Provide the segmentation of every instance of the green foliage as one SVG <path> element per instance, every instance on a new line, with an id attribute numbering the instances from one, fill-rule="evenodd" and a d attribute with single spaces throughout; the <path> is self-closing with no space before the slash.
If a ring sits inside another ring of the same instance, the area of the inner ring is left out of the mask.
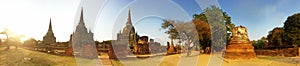
<path id="1" fill-rule="evenodd" d="M 254 41 L 251 41 L 251 42 L 255 49 L 261 49 L 265 48 L 265 47 L 267 43 L 267 39 L 264 37 L 262 37 L 262 38 L 256 41 L 252 40 Z"/>
<path id="2" fill-rule="evenodd" d="M 202 20 L 195 18 L 193 21 L 193 22 L 195 25 L 198 35 L 199 39 L 198 38 L 199 42 L 199 46 L 200 45 L 202 49 L 206 49 L 204 48 L 211 46 L 211 34 L 210 27 L 208 23 L 209 22 L 206 22 Z M 203 51 L 206 52 L 208 51 Z"/>
<path id="3" fill-rule="evenodd" d="M 267 37 L 268 40 L 270 45 L 268 46 L 273 47 L 279 47 L 279 48 L 293 45 L 294 46 L 296 47 L 300 45 L 300 13 L 298 13 L 288 17 L 286 21 L 285 20 L 283 28 L 279 27 L 274 28 L 272 31 L 270 31 Z"/>
<path id="4" fill-rule="evenodd" d="M 171 42 L 172 44 L 174 39 L 179 39 L 179 36 L 177 35 L 179 35 L 177 30 L 176 29 L 173 24 L 176 22 L 173 20 L 164 20 L 164 24 L 163 22 L 161 27 L 162 29 L 166 29 L 168 30 L 164 33 L 168 34 L 170 39 L 171 39 Z"/>
<path id="5" fill-rule="evenodd" d="M 270 44 L 269 46 L 272 47 L 279 47 L 280 48 L 284 46 L 285 39 L 284 35 L 285 37 L 285 32 L 283 28 L 279 27 L 274 28 L 271 32 L 270 30 L 268 37 L 267 35 L 267 38 Z"/>
<path id="6" fill-rule="evenodd" d="M 192 43 L 197 44 L 203 49 L 212 45 L 216 47 L 217 48 L 221 48 L 217 50 L 220 50 L 225 47 L 226 43 L 230 41 L 230 38 L 232 30 L 235 26 L 232 22 L 231 24 L 231 18 L 227 13 L 222 11 L 222 10 L 215 6 L 211 6 L 210 8 L 207 8 L 203 10 L 205 11 L 199 14 L 194 14 L 194 18 L 192 22 L 182 22 L 171 20 L 164 20 L 164 22 L 161 27 L 161 28 L 166 29 L 168 30 L 164 33 L 168 34 L 170 39 L 183 39 L 185 41 L 190 41 L 188 42 L 187 42 L 186 46 Z M 196 38 L 200 41 L 192 41 L 195 40 L 195 36 L 193 36 L 195 32 L 191 31 L 187 31 L 190 30 L 191 30 L 195 29 L 196 27 L 196 35 L 198 35 L 198 38 Z M 195 27 L 190 27 L 193 23 Z M 175 28 L 179 28 L 181 30 L 176 30 Z M 214 41 L 211 40 L 214 39 Z"/>
<path id="7" fill-rule="evenodd" d="M 287 43 L 292 44 L 295 46 L 299 46 L 300 44 L 300 13 L 295 14 L 293 15 L 288 17 L 284 24 L 284 30 L 286 33 L 285 32 L 286 36 L 286 40 L 290 42 Z"/>
<path id="8" fill-rule="evenodd" d="M 215 46 L 217 50 L 222 50 L 220 49 L 224 48 L 226 43 L 230 42 L 230 40 L 231 36 L 230 38 L 232 32 L 232 28 L 236 27 L 235 26 L 232 22 L 231 24 L 231 17 L 225 12 L 224 12 L 219 8 L 215 6 L 211 6 L 210 8 L 206 8 L 202 13 L 198 15 L 196 14 L 194 15 L 194 19 L 196 19 L 204 21 L 209 23 L 210 28 L 212 36 L 211 37 L 213 38 L 207 38 L 212 40 L 214 40 L 208 44 L 206 43 L 199 43 L 201 44 L 199 45 L 203 47 L 201 48 L 206 48 L 209 44 L 210 46 L 212 42 L 214 47 Z M 200 40 L 208 37 L 204 37 L 200 35 L 199 34 L 200 38 L 199 36 L 200 42 L 202 41 Z M 199 30 L 199 28 L 196 29 Z"/>

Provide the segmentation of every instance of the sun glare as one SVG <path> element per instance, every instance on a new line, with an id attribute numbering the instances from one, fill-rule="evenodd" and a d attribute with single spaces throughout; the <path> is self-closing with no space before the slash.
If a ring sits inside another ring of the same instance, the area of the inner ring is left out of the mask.
<path id="1" fill-rule="evenodd" d="M 22 43 L 30 38 L 26 36 L 27 37 L 20 38 L 20 42 Z"/>
<path id="2" fill-rule="evenodd" d="M 0 32 L 4 32 L 4 33 L 0 34 L 0 37 L 1 39 L 7 39 L 7 35 L 8 35 L 9 38 L 11 38 L 11 39 L 19 40 L 20 42 L 22 42 L 22 43 L 30 38 L 24 34 L 23 34 L 17 31 L 14 31 L 15 30 L 7 29 L 6 27 L 5 29 L 1 29 L 1 31 Z M 5 34 L 5 33 L 7 33 Z M 6 34 L 8 34 L 6 35 Z"/>

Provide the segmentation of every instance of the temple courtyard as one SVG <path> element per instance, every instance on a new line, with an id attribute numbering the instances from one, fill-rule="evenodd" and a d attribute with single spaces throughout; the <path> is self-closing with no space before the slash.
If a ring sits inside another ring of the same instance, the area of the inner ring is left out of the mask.
<path id="1" fill-rule="evenodd" d="M 9 50 L 7 51 L 3 50 L 6 49 L 3 47 L 1 48 L 0 49 L 0 66 L 21 66 L 19 65 L 26 66 L 38 66 L 43 65 L 43 66 L 47 65 L 56 66 L 77 66 L 76 61 L 74 57 L 68 56 L 60 56 L 46 53 L 28 50 L 21 48 L 17 49 L 13 47 Z M 149 65 L 166 66 L 176 66 L 181 64 L 179 63 L 183 61 L 186 62 L 192 62 L 187 64 L 196 65 L 192 63 L 196 61 L 193 59 L 198 57 L 197 63 L 198 66 L 207 66 L 207 65 L 209 61 L 210 55 L 206 54 L 195 55 L 190 57 L 186 57 L 186 56 L 180 54 L 168 55 L 167 56 L 163 55 L 152 56 L 148 58 L 135 58 L 131 57 L 124 59 L 116 60 L 110 59 L 105 59 L 108 58 L 106 53 L 102 53 L 100 57 L 99 58 L 106 61 L 102 61 L 102 64 L 104 64 L 107 66 L 120 66 L 130 64 L 130 66 L 133 65 L 141 65 L 145 66 Z M 222 60 L 222 66 L 242 66 L 240 65 L 247 66 L 300 66 L 300 57 L 284 57 L 278 56 L 274 57 L 268 56 L 264 56 L 258 55 L 257 58 L 253 59 L 245 60 L 225 60 L 227 59 Z M 94 60 L 83 59 L 83 60 L 87 60 L 83 62 L 94 62 Z M 122 63 L 120 60 L 124 61 Z M 185 58 L 186 59 L 181 59 L 181 58 Z M 220 59 L 218 60 L 216 61 L 220 61 Z M 108 62 L 110 61 L 111 63 Z"/>

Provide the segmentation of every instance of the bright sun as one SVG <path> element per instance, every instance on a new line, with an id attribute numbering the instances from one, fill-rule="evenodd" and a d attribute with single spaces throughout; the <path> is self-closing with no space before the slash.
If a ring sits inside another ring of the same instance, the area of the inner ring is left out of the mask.
<path id="1" fill-rule="evenodd" d="M 8 29 L 5 31 L 4 29 L 0 31 L 0 32 L 4 32 L 8 34 L 7 35 L 9 35 L 9 38 L 13 39 L 18 40 L 22 43 L 25 41 L 29 39 L 29 37 L 24 35 L 25 34 L 18 33 L 14 33 L 16 32 Z M 7 39 L 7 37 L 6 34 L 0 34 L 0 39 L 2 40 L 3 39 Z"/>

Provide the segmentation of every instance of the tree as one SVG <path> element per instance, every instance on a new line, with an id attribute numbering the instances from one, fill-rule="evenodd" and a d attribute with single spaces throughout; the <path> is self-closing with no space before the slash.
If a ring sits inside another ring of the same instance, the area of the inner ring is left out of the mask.
<path id="1" fill-rule="evenodd" d="M 206 23 L 204 20 L 202 20 L 195 18 L 194 20 L 193 18 L 193 23 L 194 23 L 198 34 L 199 40 L 198 38 L 199 42 L 199 46 L 204 50 L 204 53 L 207 53 L 210 52 L 203 49 L 207 49 L 206 48 L 211 46 L 211 34 L 210 27 L 207 21 Z"/>
<path id="2" fill-rule="evenodd" d="M 300 44 L 300 13 L 296 13 L 298 14 L 295 14 L 291 16 L 288 17 L 284 24 L 284 30 L 286 35 L 284 36 L 286 36 L 286 40 L 290 42 L 287 43 L 294 45 L 292 46 L 299 46 Z"/>
<path id="3" fill-rule="evenodd" d="M 167 29 L 167 31 L 165 33 L 169 35 L 169 37 L 171 40 L 171 44 L 173 44 L 173 40 L 175 39 L 179 39 L 184 45 L 183 44 L 183 49 L 187 50 L 187 54 L 188 56 L 192 53 L 190 53 L 192 49 L 193 48 L 197 45 L 195 44 L 198 44 L 198 40 L 197 42 L 198 36 L 196 35 L 198 35 L 193 23 L 194 22 L 185 22 L 170 20 L 164 20 L 164 24 L 163 22 L 162 27 L 163 29 Z"/>
<path id="4" fill-rule="evenodd" d="M 265 47 L 267 43 L 267 41 L 266 37 L 262 37 L 262 38 L 256 41 L 255 40 L 251 41 L 251 42 L 255 49 L 261 49 Z"/>
<path id="5" fill-rule="evenodd" d="M 168 29 L 167 30 L 165 33 L 169 35 L 169 37 L 172 41 L 171 40 L 171 44 L 174 39 L 181 39 L 183 43 L 184 41 L 185 43 L 185 48 L 189 48 L 188 51 L 189 52 L 191 48 L 198 45 L 203 49 L 212 45 L 213 43 L 215 48 L 215 49 L 222 50 L 225 46 L 226 42 L 228 42 L 231 40 L 227 40 L 225 39 L 230 39 L 232 29 L 235 25 L 231 23 L 231 20 L 227 13 L 222 11 L 222 10 L 215 6 L 211 6 L 213 7 L 207 8 L 200 14 L 194 14 L 194 18 L 193 21 L 189 22 L 183 22 L 171 20 L 164 20 L 164 22 L 161 27 L 164 29 Z M 196 28 L 196 32 L 190 31 L 188 30 L 193 30 Z M 176 30 L 175 28 L 179 28 L 181 30 Z M 215 39 L 213 42 L 212 39 Z M 195 26 L 195 27 L 191 27 L 191 26 Z"/>
<path id="6" fill-rule="evenodd" d="M 283 28 L 281 27 L 277 27 L 275 28 L 271 31 L 269 33 L 267 37 L 268 40 L 270 44 L 269 46 L 271 47 L 275 47 L 278 48 L 279 47 L 280 48 L 284 46 L 285 38 L 285 32 Z"/>
<path id="7" fill-rule="evenodd" d="M 23 42 L 22 46 L 25 47 L 33 47 L 37 46 L 37 40 L 35 40 L 35 39 L 31 37 L 32 38 L 30 38 Z"/>
<path id="8" fill-rule="evenodd" d="M 182 42 L 184 42 L 184 46 L 186 46 L 183 48 L 187 50 L 187 56 L 190 56 L 191 52 L 196 45 L 197 47 L 197 44 L 199 44 L 197 31 L 195 26 L 193 22 L 178 22 L 174 24 L 174 25 L 178 32 L 178 36 L 179 36 Z"/>
<path id="9" fill-rule="evenodd" d="M 5 34 L 6 36 L 6 40 L 5 38 L 4 45 L 8 46 L 7 47 L 6 49 L 7 51 L 10 47 L 10 44 L 9 43 L 11 31 L 8 29 L 3 29 L 5 30 L 0 33 L 1 34 Z"/>
<path id="10" fill-rule="evenodd" d="M 235 26 L 232 22 L 231 24 L 231 18 L 227 13 L 222 11 L 222 10 L 215 6 L 212 6 L 209 8 L 204 9 L 204 13 L 203 11 L 202 13 L 198 15 L 196 14 L 194 15 L 194 19 L 197 19 L 202 20 L 209 23 L 209 24 L 211 28 L 210 31 L 211 29 L 212 36 L 210 37 L 214 37 L 211 39 L 215 41 L 212 41 L 214 47 L 216 47 L 213 49 L 222 50 L 223 47 L 224 49 L 225 44 L 229 42 L 231 37 L 230 37 L 232 32 L 232 28 L 236 27 Z M 200 44 L 201 46 L 206 45 L 204 44 Z M 201 38 L 200 36 L 199 38 Z"/>
<path id="11" fill-rule="evenodd" d="M 222 11 L 223 21 L 225 22 L 226 29 L 227 31 L 227 36 L 226 34 L 227 40 L 227 45 L 229 43 L 231 38 L 232 30 L 235 26 L 236 25 L 231 22 L 231 17 L 225 12 L 223 12 L 222 10 L 215 6 L 211 6 L 211 9 L 208 8 L 204 11 L 212 11 L 210 10 Z M 200 13 L 199 15 L 197 14 L 192 15 L 194 16 L 194 21 L 196 19 L 201 20 L 205 22 L 208 22 L 207 17 L 205 14 L 205 12 Z M 218 16 L 220 16 L 219 14 Z"/>
<path id="12" fill-rule="evenodd" d="M 165 32 L 165 33 L 169 35 L 169 37 L 171 40 L 171 44 L 173 44 L 174 39 L 179 39 L 179 36 L 177 35 L 179 35 L 177 30 L 176 29 L 173 24 L 176 22 L 173 20 L 164 20 L 163 19 L 164 23 L 163 22 L 161 28 L 166 29 L 168 30 Z"/>
<path id="13" fill-rule="evenodd" d="M 6 39 L 5 39 L 4 43 L 7 47 L 6 50 L 10 49 L 11 44 L 12 45 L 15 45 L 16 48 L 18 48 L 18 46 L 20 43 L 20 38 L 24 37 L 24 35 L 15 34 L 14 32 L 8 29 L 4 29 L 4 31 L 0 32 L 0 34 L 5 34 L 6 35 Z"/>

